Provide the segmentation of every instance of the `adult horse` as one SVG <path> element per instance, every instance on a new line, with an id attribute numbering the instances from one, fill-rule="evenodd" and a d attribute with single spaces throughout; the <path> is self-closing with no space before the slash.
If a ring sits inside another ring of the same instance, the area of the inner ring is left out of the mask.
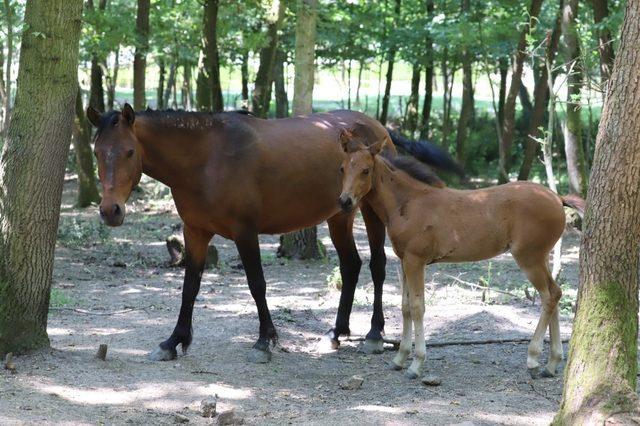
<path id="1" fill-rule="evenodd" d="M 90 122 L 98 128 L 95 144 L 99 175 L 103 190 L 100 214 L 106 225 L 119 226 L 124 221 L 126 201 L 144 173 L 168 186 L 171 190 L 177 210 L 184 223 L 186 266 L 180 312 L 173 334 L 149 355 L 152 360 L 170 360 L 177 356 L 176 347 L 180 344 L 185 352 L 192 341 L 192 317 L 194 302 L 199 289 L 208 245 L 214 233 L 233 240 L 239 253 L 259 316 L 259 337 L 248 357 L 252 362 L 269 362 L 271 355 L 269 342 L 277 343 L 277 336 L 265 298 L 266 285 L 261 264 L 258 235 L 292 232 L 327 220 L 331 239 L 338 254 L 343 285 L 335 326 L 325 335 L 324 342 L 337 349 L 339 336 L 349 334 L 349 318 L 361 264 L 352 233 L 354 213 L 343 213 L 337 202 L 341 189 L 340 166 L 345 156 L 338 141 L 340 129 L 347 127 L 366 140 L 384 140 L 387 153 L 392 156 L 395 151 L 388 133 L 377 121 L 361 113 L 350 111 L 339 111 L 278 120 L 263 120 L 246 113 L 228 112 L 218 114 L 174 111 L 147 111 L 135 113 L 126 103 L 122 112 L 114 111 L 102 115 L 90 107 L 87 112 Z M 384 320 L 382 309 L 382 286 L 385 278 L 384 225 L 367 204 L 361 206 L 371 251 L 370 267 L 374 286 L 374 310 L 364 349 L 370 351 L 381 351 Z"/>

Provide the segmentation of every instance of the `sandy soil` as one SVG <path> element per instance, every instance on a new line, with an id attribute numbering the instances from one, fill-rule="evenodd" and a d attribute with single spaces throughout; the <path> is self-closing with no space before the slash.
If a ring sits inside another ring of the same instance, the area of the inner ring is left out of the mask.
<path id="1" fill-rule="evenodd" d="M 358 342 L 345 341 L 338 352 L 321 354 L 314 349 L 319 337 L 333 325 L 340 294 L 325 282 L 337 264 L 336 256 L 323 225 L 319 232 L 330 254 L 325 262 L 304 262 L 276 259 L 277 236 L 260 237 L 268 289 L 267 298 L 281 340 L 270 364 L 256 365 L 245 362 L 245 356 L 257 336 L 258 318 L 233 243 L 217 237 L 213 240 L 220 253 L 221 268 L 206 271 L 194 313 L 194 341 L 188 354 L 170 362 L 156 363 L 147 360 L 145 355 L 170 334 L 178 316 L 183 270 L 168 267 L 164 238 L 178 229 L 179 221 L 165 187 L 145 184 L 145 194 L 130 203 L 124 227 L 112 230 L 101 229 L 95 207 L 80 211 L 72 207 L 75 184 L 71 178 L 65 185 L 60 240 L 56 253 L 53 304 L 49 319 L 51 349 L 16 358 L 16 373 L 0 370 L 0 424 L 50 423 L 79 424 L 205 424 L 217 421 L 200 416 L 200 401 L 218 396 L 218 412 L 233 409 L 248 424 L 549 424 L 561 397 L 561 378 L 531 380 L 526 369 L 526 343 L 449 346 L 428 349 L 426 372 L 439 375 L 443 384 L 431 388 L 384 368 L 393 355 L 392 348 L 383 355 L 365 355 L 357 352 Z M 466 287 L 451 277 L 474 283 L 489 282 L 492 287 L 522 295 L 526 280 L 508 254 L 490 261 L 463 265 L 439 265 L 427 269 L 427 309 L 425 321 L 428 342 L 531 337 L 539 314 L 539 303 L 494 292 L 485 293 Z M 387 338 L 400 338 L 401 318 L 396 258 L 388 246 L 388 269 L 384 300 Z M 351 321 L 351 332 L 360 337 L 368 331 L 373 293 L 369 270 L 362 270 Z M 577 285 L 578 235 L 567 232 L 563 251 L 565 292 L 571 294 Z M 358 246 L 366 266 L 369 250 L 361 220 L 356 227 Z M 355 374 L 365 379 L 359 390 L 341 390 L 340 383 Z M 570 335 L 570 298 L 564 300 L 562 337 Z M 107 361 L 96 360 L 95 353 L 100 343 L 108 344 Z"/>

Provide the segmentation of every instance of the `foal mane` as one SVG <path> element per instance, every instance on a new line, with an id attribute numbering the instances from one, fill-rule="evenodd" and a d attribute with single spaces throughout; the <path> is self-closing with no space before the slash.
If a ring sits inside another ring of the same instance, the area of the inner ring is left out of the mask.
<path id="1" fill-rule="evenodd" d="M 441 188 L 446 186 L 445 184 L 437 175 L 433 170 L 419 161 L 412 157 L 404 156 L 398 156 L 390 158 L 386 156 L 382 156 L 383 161 L 393 170 L 399 170 L 403 172 L 413 179 L 433 187 Z"/>

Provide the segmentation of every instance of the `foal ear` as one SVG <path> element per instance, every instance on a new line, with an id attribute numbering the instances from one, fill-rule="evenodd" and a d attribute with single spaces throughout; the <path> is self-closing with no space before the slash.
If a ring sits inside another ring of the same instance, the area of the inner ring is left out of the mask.
<path id="1" fill-rule="evenodd" d="M 374 156 L 378 154 L 379 154 L 383 147 L 385 142 L 385 140 L 381 140 L 373 144 L 368 147 L 369 152 Z"/>
<path id="2" fill-rule="evenodd" d="M 89 106 L 86 111 L 86 115 L 90 123 L 95 127 L 99 127 L 99 126 L 101 122 L 101 118 L 102 116 L 100 112 L 93 107 Z"/>
<path id="3" fill-rule="evenodd" d="M 347 153 L 351 152 L 349 147 L 351 140 L 352 142 L 353 135 L 349 130 L 345 129 L 341 129 L 339 136 L 340 141 L 342 148 L 343 149 L 345 153 Z"/>
<path id="4" fill-rule="evenodd" d="M 133 109 L 129 103 L 125 103 L 122 110 L 122 114 L 123 116 L 129 124 L 129 125 L 133 125 L 133 124 L 135 120 L 135 113 Z"/>

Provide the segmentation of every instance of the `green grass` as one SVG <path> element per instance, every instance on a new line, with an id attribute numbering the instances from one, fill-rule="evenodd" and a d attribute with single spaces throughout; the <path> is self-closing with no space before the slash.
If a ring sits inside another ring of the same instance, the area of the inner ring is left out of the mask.
<path id="1" fill-rule="evenodd" d="M 53 288 L 50 294 L 50 307 L 64 307 L 69 306 L 75 304 L 75 301 L 67 294 L 63 291 L 59 289 Z"/>

